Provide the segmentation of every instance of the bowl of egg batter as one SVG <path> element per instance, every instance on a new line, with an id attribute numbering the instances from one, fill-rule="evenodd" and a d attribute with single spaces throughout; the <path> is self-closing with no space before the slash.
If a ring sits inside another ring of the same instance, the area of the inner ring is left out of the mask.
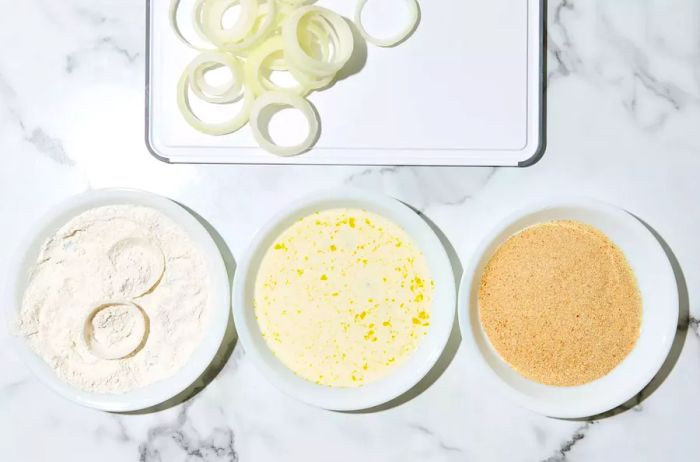
<path id="1" fill-rule="evenodd" d="M 242 345 L 264 375 L 283 392 L 309 404 L 332 410 L 356 410 L 370 408 L 387 402 L 409 390 L 432 368 L 445 347 L 453 324 L 456 299 L 452 267 L 442 243 L 426 222 L 411 209 L 393 198 L 346 189 L 319 192 L 298 201 L 273 218 L 257 235 L 235 276 L 233 291 L 234 318 Z"/>
<path id="2" fill-rule="evenodd" d="M 552 417 L 579 418 L 600 414 L 624 403 L 639 393 L 659 371 L 669 352 L 675 335 L 679 308 L 675 275 L 666 254 L 652 233 L 634 216 L 611 205 L 588 199 L 572 199 L 555 202 L 535 204 L 507 218 L 486 237 L 464 273 L 460 288 L 458 311 L 461 334 L 470 347 L 466 350 L 481 360 L 494 385 L 524 407 Z"/>

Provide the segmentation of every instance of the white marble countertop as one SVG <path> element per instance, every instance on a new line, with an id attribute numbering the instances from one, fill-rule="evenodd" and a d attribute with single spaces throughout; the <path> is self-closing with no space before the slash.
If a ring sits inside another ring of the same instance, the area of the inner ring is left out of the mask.
<path id="1" fill-rule="evenodd" d="M 674 253 L 688 283 L 677 341 L 664 373 L 626 411 L 588 421 L 563 421 L 540 416 L 518 407 L 484 385 L 485 372 L 475 364 L 473 353 L 454 339 L 447 351 L 457 352 L 443 374 L 433 373 L 434 382 L 411 400 L 385 411 L 365 414 L 334 413 L 312 408 L 285 397 L 263 379 L 238 345 L 215 379 L 192 399 L 161 411 L 138 415 L 109 414 L 80 407 L 57 396 L 36 380 L 1 340 L 0 361 L 0 459 L 8 462 L 53 461 L 357 461 L 490 460 L 496 461 L 697 460 L 700 375 L 700 238 L 700 2 L 689 0 L 550 0 L 548 16 L 548 149 L 536 166 L 525 169 L 454 168 L 347 168 L 165 165 L 148 155 L 143 143 L 144 3 L 138 0 L 0 0 L 3 12 L 0 30 L 0 211 L 0 275 L 9 271 L 6 255 L 43 212 L 70 195 L 87 189 L 117 186 L 141 188 L 172 197 L 199 212 L 225 239 L 234 257 L 240 257 L 257 229 L 286 201 L 318 189 L 345 184 L 388 193 L 417 207 L 441 228 L 464 263 L 483 232 L 498 219 L 525 201 L 575 194 L 592 196 L 624 206 L 655 228 Z"/>

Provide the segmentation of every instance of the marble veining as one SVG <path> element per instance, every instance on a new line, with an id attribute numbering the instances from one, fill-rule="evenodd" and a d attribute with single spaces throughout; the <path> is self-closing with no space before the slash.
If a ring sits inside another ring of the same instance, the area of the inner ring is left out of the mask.
<path id="1" fill-rule="evenodd" d="M 497 174 L 498 169 L 489 167 L 472 169 L 449 167 L 435 167 L 431 168 L 417 167 L 381 167 L 377 168 L 367 168 L 352 174 L 345 179 L 345 185 L 358 188 L 369 188 L 373 189 L 399 187 L 413 187 L 416 193 L 414 198 L 409 199 L 408 203 L 416 209 L 422 212 L 431 206 L 459 206 L 465 202 L 484 187 Z"/>
<path id="2" fill-rule="evenodd" d="M 572 75 L 580 76 L 600 85 L 605 85 L 619 93 L 622 103 L 631 117 L 644 128 L 652 131 L 662 129 L 672 114 L 685 110 L 697 111 L 700 104 L 700 53 L 696 47 L 684 50 L 698 40 L 700 15 L 700 7 L 697 3 L 673 1 L 669 2 L 650 1 L 638 2 L 623 1 L 614 6 L 604 1 L 587 2 L 570 0 L 550 2 L 547 42 L 551 65 L 548 74 L 548 81 L 551 86 L 558 79 Z M 692 40 L 680 42 L 684 37 L 663 28 L 672 24 L 677 28 L 681 14 L 685 16 L 682 22 L 693 36 Z M 589 16 L 588 30 L 580 34 L 587 40 L 575 40 L 582 19 Z M 668 72 L 666 66 L 680 63 L 688 65 L 688 71 L 677 73 Z M 674 10 L 674 21 L 658 23 L 656 17 L 668 15 L 667 10 Z M 631 29 L 627 25 L 637 18 L 642 22 L 640 29 Z M 625 20 L 624 14 L 630 14 L 632 19 Z"/>
<path id="3" fill-rule="evenodd" d="M 238 461 L 239 457 L 234 446 L 235 437 L 233 431 L 227 427 L 217 427 L 207 436 L 201 437 L 188 419 L 187 413 L 191 404 L 183 403 L 174 421 L 149 428 L 146 441 L 139 444 L 139 462 L 161 462 L 171 460 L 178 457 L 184 460 L 200 460 L 204 462 L 227 461 Z"/>
<path id="4" fill-rule="evenodd" d="M 41 128 L 35 128 L 25 139 L 39 151 L 58 163 L 70 166 L 74 166 L 74 163 L 67 155 L 60 140 L 47 135 Z"/>
<path id="5" fill-rule="evenodd" d="M 441 451 L 463 453 L 463 449 L 456 446 L 450 445 L 444 442 L 441 438 L 428 428 L 422 425 L 418 424 L 410 424 L 409 427 L 413 428 L 419 433 L 435 441 Z"/>
<path id="6" fill-rule="evenodd" d="M 95 53 L 99 53 L 106 50 L 107 51 L 113 52 L 124 57 L 127 64 L 134 63 L 141 56 L 141 52 L 132 52 L 116 43 L 112 37 L 101 37 L 90 49 L 81 50 L 68 54 L 65 60 L 65 72 L 69 74 L 73 73 L 83 60 L 88 59 L 89 55 Z"/>
<path id="7" fill-rule="evenodd" d="M 526 169 L 382 167 L 297 167 L 166 165 L 150 157 L 143 144 L 145 10 L 140 0 L 27 0 L 22 2 L 0 1 L 7 14 L 0 30 L 0 176 L 1 256 L 9 255 L 34 222 L 55 203 L 89 188 L 136 187 L 167 195 L 194 209 L 219 232 L 235 258 L 240 258 L 257 230 L 286 202 L 316 190 L 344 185 L 390 194 L 414 207 L 439 228 L 465 266 L 485 231 L 524 202 L 583 194 L 616 203 L 643 218 L 664 239 L 679 262 L 687 287 L 674 353 L 663 373 L 633 399 L 613 411 L 583 422 L 551 419 L 524 410 L 491 389 L 472 351 L 462 344 L 443 373 L 412 399 L 375 413 L 334 413 L 312 408 L 286 397 L 263 378 L 239 346 L 223 350 L 211 371 L 187 393 L 185 402 L 170 402 L 144 413 L 109 414 L 78 407 L 49 391 L 20 363 L 5 332 L 0 333 L 0 457 L 6 462 L 61 461 L 345 461 L 596 461 L 601 460 L 686 461 L 695 457 L 700 377 L 700 242 L 698 238 L 700 181 L 700 2 L 693 0 L 549 0 L 547 33 L 548 61 L 547 153 L 537 165 Z M 12 271 L 9 258 L 1 258 L 0 277 Z"/>
<path id="8" fill-rule="evenodd" d="M 597 423 L 597 421 L 591 421 L 585 423 L 577 428 L 575 430 L 569 439 L 562 443 L 560 447 L 555 454 L 548 458 L 543 460 L 543 462 L 565 462 L 567 459 L 567 455 L 573 450 L 575 445 L 579 444 L 588 434 L 591 427 Z"/>
<path id="9" fill-rule="evenodd" d="M 689 327 L 695 335 L 697 337 L 700 339 L 700 319 L 691 316 L 689 319 Z"/>

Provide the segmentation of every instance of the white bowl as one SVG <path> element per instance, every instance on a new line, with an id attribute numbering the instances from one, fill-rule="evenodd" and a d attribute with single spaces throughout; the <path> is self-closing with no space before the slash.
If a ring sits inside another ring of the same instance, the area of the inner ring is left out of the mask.
<path id="1" fill-rule="evenodd" d="M 292 204 L 272 219 L 257 235 L 236 273 L 233 286 L 233 314 L 239 337 L 246 352 L 270 382 L 289 395 L 309 404 L 328 409 L 343 411 L 365 409 L 385 403 L 409 390 L 432 368 L 445 347 L 453 325 L 456 296 L 453 271 L 447 254 L 439 239 L 427 223 L 409 207 L 390 197 L 365 193 L 350 189 L 317 192 Z M 360 208 L 376 213 L 394 222 L 408 233 L 426 257 L 435 285 L 430 327 L 414 352 L 405 362 L 384 379 L 356 388 L 329 387 L 315 384 L 296 375 L 276 358 L 263 339 L 255 317 L 253 303 L 255 280 L 260 263 L 269 247 L 279 235 L 297 220 L 314 212 L 332 208 Z"/>
<path id="2" fill-rule="evenodd" d="M 678 291 L 674 273 L 666 254 L 655 237 L 639 220 L 625 211 L 603 203 L 591 200 L 571 200 L 536 205 L 515 214 L 494 229 L 483 242 L 465 272 L 461 281 L 458 305 L 459 322 L 463 338 L 476 350 L 494 379 L 494 383 L 514 400 L 523 406 L 545 415 L 562 418 L 576 418 L 592 416 L 610 410 L 632 398 L 648 384 L 660 368 L 670 350 L 676 331 L 679 310 Z M 640 336 L 632 351 L 620 364 L 607 375 L 587 384 L 570 387 L 547 386 L 530 380 L 517 373 L 496 352 L 482 328 L 478 312 L 478 289 L 483 269 L 497 248 L 512 235 L 529 226 L 553 220 L 576 220 L 594 226 L 606 234 L 625 254 L 637 279 L 642 299 L 642 322 Z"/>
<path id="3" fill-rule="evenodd" d="M 20 246 L 6 292 L 7 297 L 6 322 L 10 333 L 9 337 L 24 362 L 38 378 L 58 393 L 79 404 L 107 411 L 123 412 L 144 409 L 161 403 L 183 391 L 195 381 L 206 369 L 213 359 L 223 340 L 228 320 L 230 307 L 230 291 L 227 273 L 221 254 L 211 236 L 199 221 L 182 207 L 168 199 L 151 193 L 120 189 L 106 189 L 81 194 L 73 197 L 58 206 L 39 223 L 24 244 Z M 107 394 L 83 391 L 60 380 L 47 363 L 33 351 L 26 340 L 12 333 L 12 327 L 21 308 L 23 294 L 27 285 L 29 272 L 35 263 L 43 243 L 64 224 L 77 215 L 92 208 L 117 204 L 132 204 L 146 206 L 157 210 L 170 218 L 190 236 L 204 254 L 209 271 L 211 288 L 210 299 L 210 320 L 201 344 L 197 347 L 183 367 L 170 377 L 139 389 L 118 394 Z"/>

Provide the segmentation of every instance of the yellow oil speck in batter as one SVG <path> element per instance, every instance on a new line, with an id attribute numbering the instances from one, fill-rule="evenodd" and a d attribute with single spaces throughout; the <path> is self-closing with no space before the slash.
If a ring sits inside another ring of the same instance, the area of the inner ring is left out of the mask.
<path id="1" fill-rule="evenodd" d="M 356 387 L 381 379 L 409 357 L 429 328 L 434 285 L 424 256 L 404 230 L 381 216 L 361 209 L 330 209 L 315 213 L 298 221 L 282 233 L 269 248 L 261 263 L 256 280 L 254 301 L 257 320 L 266 343 L 283 364 L 304 379 L 319 384 L 338 387 Z"/>

